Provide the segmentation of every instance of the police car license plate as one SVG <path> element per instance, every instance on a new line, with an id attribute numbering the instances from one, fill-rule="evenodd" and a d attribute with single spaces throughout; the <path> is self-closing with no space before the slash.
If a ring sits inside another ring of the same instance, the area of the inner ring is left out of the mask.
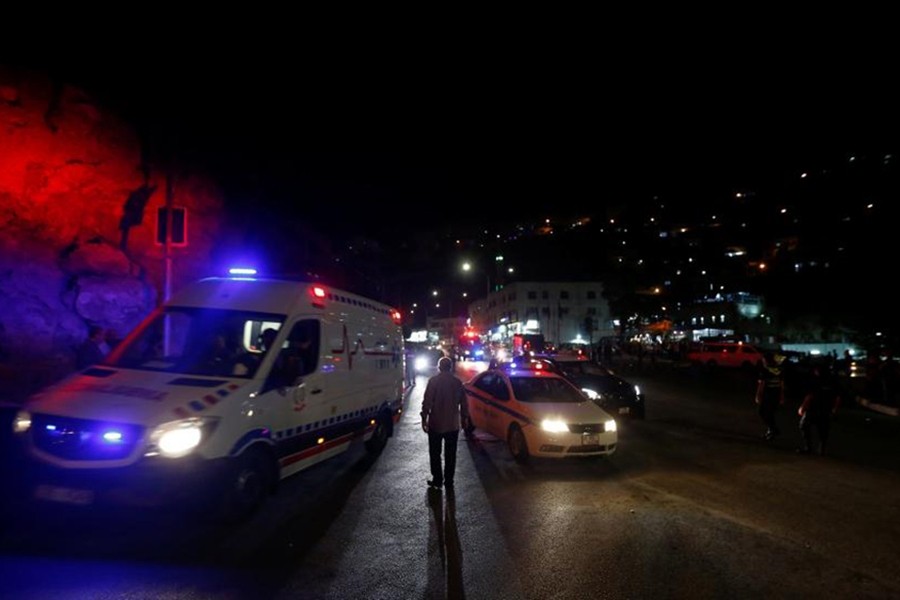
<path id="1" fill-rule="evenodd" d="M 621 407 L 618 409 L 618 413 L 621 414 L 629 414 L 630 412 L 630 407 Z"/>
<path id="2" fill-rule="evenodd" d="M 90 490 L 71 488 L 66 487 L 42 484 L 37 486 L 34 491 L 35 498 L 42 500 L 67 504 L 81 505 L 83 506 L 92 504 L 94 500 L 94 492 Z"/>
<path id="3" fill-rule="evenodd" d="M 599 435 L 597 434 L 582 435 L 582 445 L 599 445 Z"/>

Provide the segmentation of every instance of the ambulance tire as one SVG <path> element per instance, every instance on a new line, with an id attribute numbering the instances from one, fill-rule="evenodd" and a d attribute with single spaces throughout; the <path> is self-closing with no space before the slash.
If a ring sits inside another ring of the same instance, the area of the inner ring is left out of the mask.
<path id="1" fill-rule="evenodd" d="M 365 447 L 368 452 L 373 455 L 380 454 L 386 445 L 388 437 L 390 437 L 392 423 L 390 417 L 387 413 L 380 413 L 376 420 L 375 428 L 370 439 L 365 442 Z"/>
<path id="2" fill-rule="evenodd" d="M 516 462 L 521 464 L 528 463 L 530 456 L 527 445 L 527 441 L 525 436 L 521 429 L 517 424 L 512 424 L 509 430 L 507 441 L 509 450 Z"/>
<path id="3" fill-rule="evenodd" d="M 221 515 L 222 519 L 228 522 L 237 522 L 245 520 L 257 511 L 269 494 L 272 488 L 273 472 L 270 459 L 264 451 L 250 448 L 237 458 L 229 473 L 224 494 Z"/>

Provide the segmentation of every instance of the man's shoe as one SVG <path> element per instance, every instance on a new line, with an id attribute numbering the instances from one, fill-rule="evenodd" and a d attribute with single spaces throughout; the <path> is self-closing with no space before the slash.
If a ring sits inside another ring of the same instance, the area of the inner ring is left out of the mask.
<path id="1" fill-rule="evenodd" d="M 432 480 L 427 480 L 427 485 L 432 488 L 439 489 L 443 488 L 442 487 L 442 483 L 436 482 Z"/>

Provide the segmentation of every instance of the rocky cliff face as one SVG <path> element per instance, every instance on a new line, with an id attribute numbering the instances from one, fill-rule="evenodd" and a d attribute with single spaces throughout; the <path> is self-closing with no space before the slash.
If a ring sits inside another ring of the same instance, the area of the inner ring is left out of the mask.
<path id="1" fill-rule="evenodd" d="M 97 324 L 124 336 L 159 302 L 165 282 L 164 246 L 157 243 L 157 211 L 166 206 L 165 173 L 142 159 L 141 143 L 131 126 L 99 107 L 87 93 L 38 74 L 0 68 L 0 366 L 0 400 L 71 371 L 76 347 L 85 339 L 89 325 Z M 216 184 L 201 176 L 185 176 L 181 167 L 171 205 L 185 209 L 190 227 L 186 245 L 171 247 L 172 290 L 184 282 L 210 274 L 209 257 L 222 224 L 222 200 Z M 2 382 L 4 378 L 16 380 L 16 392 Z M 23 383 L 22 366 L 27 366 L 29 380 Z"/>

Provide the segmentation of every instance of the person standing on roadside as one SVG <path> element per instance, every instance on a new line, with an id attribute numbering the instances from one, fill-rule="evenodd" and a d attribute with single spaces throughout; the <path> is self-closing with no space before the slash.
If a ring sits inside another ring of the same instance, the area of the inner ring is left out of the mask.
<path id="1" fill-rule="evenodd" d="M 767 353 L 762 365 L 760 366 L 755 397 L 755 401 L 758 407 L 758 413 L 766 428 L 764 439 L 771 440 L 780 434 L 776 419 L 776 414 L 779 406 L 785 402 L 783 367 L 784 355 Z"/>
<path id="2" fill-rule="evenodd" d="M 809 453 L 812 448 L 812 428 L 816 429 L 819 443 L 818 454 L 823 456 L 829 435 L 831 416 L 836 413 L 840 405 L 842 394 L 837 379 L 829 368 L 822 366 L 816 366 L 813 372 L 814 377 L 810 391 L 805 396 L 798 410 L 800 418 L 799 425 L 803 442 L 797 451 L 804 454 Z"/>
<path id="3" fill-rule="evenodd" d="M 453 489 L 455 471 L 458 436 L 460 428 L 468 428 L 469 420 L 468 407 L 462 382 L 452 372 L 452 360 L 445 356 L 438 360 L 439 373 L 429 378 L 424 393 L 421 415 L 423 429 L 428 435 L 430 467 L 432 478 L 427 481 L 428 486 L 437 489 L 445 485 L 449 489 Z"/>
<path id="4" fill-rule="evenodd" d="M 109 348 L 105 340 L 105 332 L 103 328 L 97 325 L 92 325 L 89 329 L 88 338 L 77 348 L 76 355 L 76 367 L 80 370 L 101 362 L 108 353 Z"/>

